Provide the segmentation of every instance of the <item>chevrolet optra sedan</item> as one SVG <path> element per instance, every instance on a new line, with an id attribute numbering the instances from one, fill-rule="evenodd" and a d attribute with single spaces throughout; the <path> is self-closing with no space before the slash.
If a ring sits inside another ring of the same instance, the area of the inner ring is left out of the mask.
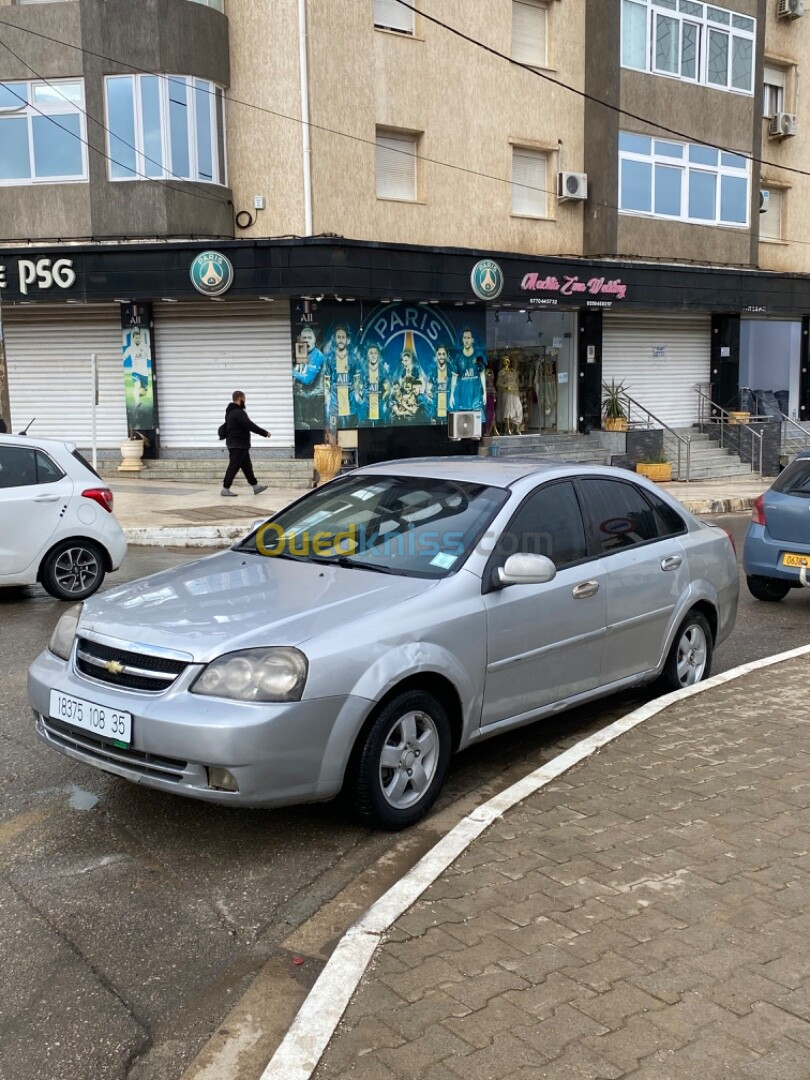
<path id="1" fill-rule="evenodd" d="M 149 787 L 230 805 L 278 806 L 347 794 L 361 818 L 379 827 L 402 829 L 425 814 L 440 790 L 454 750 L 630 686 L 659 680 L 668 689 L 690 686 L 709 675 L 713 650 L 733 629 L 738 599 L 737 563 L 727 533 L 692 517 L 680 504 L 635 474 L 607 467 L 502 463 L 476 457 L 397 462 L 360 469 L 304 496 L 229 550 L 99 595 L 62 616 L 47 647 L 30 668 L 29 691 L 40 738 L 65 755 Z"/>

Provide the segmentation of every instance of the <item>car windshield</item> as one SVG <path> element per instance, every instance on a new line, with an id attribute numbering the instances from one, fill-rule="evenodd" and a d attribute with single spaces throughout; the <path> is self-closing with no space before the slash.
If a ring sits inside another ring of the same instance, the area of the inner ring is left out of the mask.
<path id="1" fill-rule="evenodd" d="M 509 496 L 505 489 L 452 480 L 421 477 L 359 474 L 341 479 L 313 492 L 260 527 L 238 546 L 238 550 L 266 556 L 325 562 L 408 576 L 441 578 L 458 570 Z"/>
<path id="2" fill-rule="evenodd" d="M 772 490 L 782 493 L 806 498 L 810 498 L 810 458 L 801 458 L 795 460 L 787 467 L 772 485 Z"/>

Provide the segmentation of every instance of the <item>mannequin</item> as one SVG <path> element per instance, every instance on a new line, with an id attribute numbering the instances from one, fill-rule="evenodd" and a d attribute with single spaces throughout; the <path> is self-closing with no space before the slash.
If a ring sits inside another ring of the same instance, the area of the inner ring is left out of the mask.
<path id="1" fill-rule="evenodd" d="M 523 420 L 523 409 L 521 403 L 517 373 L 513 370 L 510 358 L 504 357 L 497 379 L 498 401 L 497 415 L 506 434 L 511 435 L 520 433 Z"/>

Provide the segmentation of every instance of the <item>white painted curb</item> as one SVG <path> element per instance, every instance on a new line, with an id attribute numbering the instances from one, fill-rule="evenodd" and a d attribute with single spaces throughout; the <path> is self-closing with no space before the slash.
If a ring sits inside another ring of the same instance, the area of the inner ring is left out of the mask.
<path id="1" fill-rule="evenodd" d="M 637 709 L 580 742 L 474 810 L 437 843 L 404 877 L 387 891 L 343 936 L 262 1075 L 261 1080 L 310 1080 L 383 935 L 392 925 L 486 828 L 510 809 L 610 742 L 675 703 L 763 668 L 794 658 L 810 654 L 809 645 L 737 667 L 694 686 L 668 694 Z"/>
<path id="2" fill-rule="evenodd" d="M 215 547 L 225 547 L 247 535 L 251 528 L 251 524 L 237 525 L 168 527 L 123 528 L 129 546 L 164 546 L 196 548 Z"/>

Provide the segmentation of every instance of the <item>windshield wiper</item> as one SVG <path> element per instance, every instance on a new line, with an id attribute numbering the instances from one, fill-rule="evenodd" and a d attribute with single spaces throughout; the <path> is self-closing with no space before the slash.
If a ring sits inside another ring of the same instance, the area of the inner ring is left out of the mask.
<path id="1" fill-rule="evenodd" d="M 397 574 L 398 572 L 388 567 L 377 564 L 357 561 L 347 556 L 335 556 L 337 557 L 321 558 L 314 559 L 315 562 L 323 562 L 351 569 L 363 569 L 384 574 Z"/>

